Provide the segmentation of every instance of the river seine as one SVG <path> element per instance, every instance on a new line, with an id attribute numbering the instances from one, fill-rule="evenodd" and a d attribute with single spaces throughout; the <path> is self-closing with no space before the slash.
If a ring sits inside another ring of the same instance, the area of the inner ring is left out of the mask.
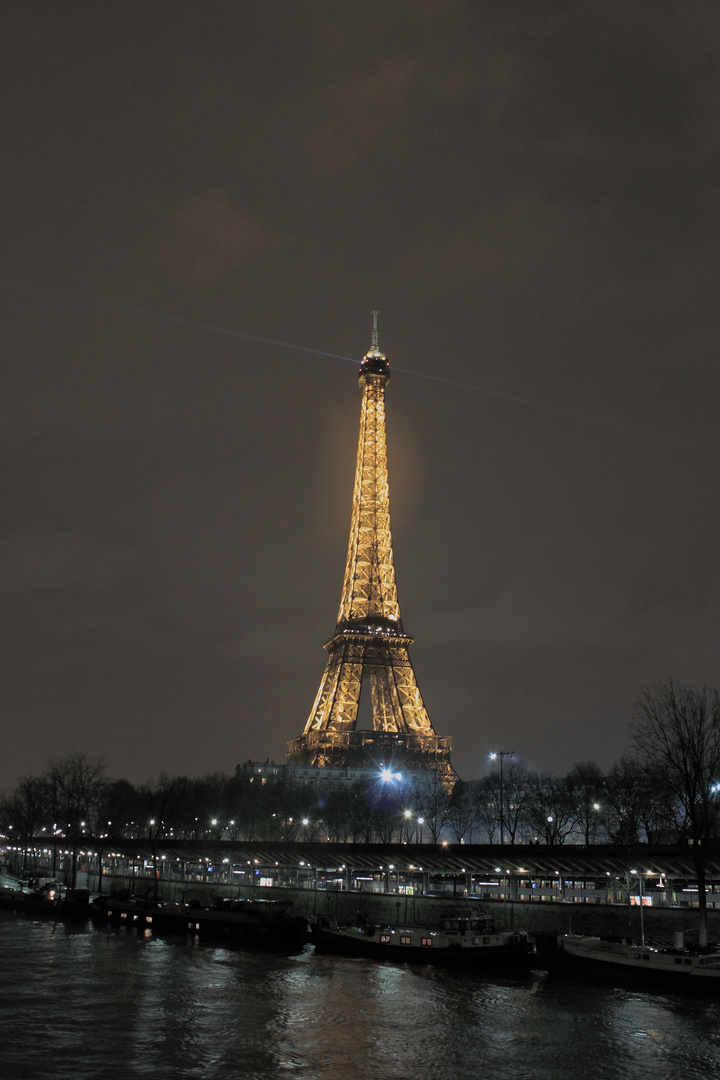
<path id="1" fill-rule="evenodd" d="M 538 972 L 518 979 L 487 979 L 479 975 L 316 955 L 310 946 L 296 956 L 278 955 L 138 936 L 131 930 L 110 930 L 31 921 L 0 912 L 0 1077 L 4 1080 L 111 1080 L 197 1078 L 204 1080 L 321 1080 L 360 1080 L 364 1078 L 462 1080 L 467 1078 L 577 1080 L 648 1076 L 655 1080 L 716 1077 L 720 1068 L 720 999 L 638 992 L 576 983 Z"/>

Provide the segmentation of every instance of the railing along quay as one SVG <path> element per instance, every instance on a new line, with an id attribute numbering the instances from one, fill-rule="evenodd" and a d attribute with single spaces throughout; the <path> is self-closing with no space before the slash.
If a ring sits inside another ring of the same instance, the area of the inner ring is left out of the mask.
<path id="1" fill-rule="evenodd" d="M 634 894 L 655 905 L 692 906 L 696 900 L 694 852 L 690 845 L 512 845 L 296 842 L 274 841 L 184 840 L 172 838 L 83 838 L 72 846 L 62 837 L 42 837 L 24 848 L 3 849 L 5 856 L 28 869 L 50 869 L 66 874 L 72 859 L 91 887 L 102 889 L 104 879 L 175 882 L 224 889 L 234 886 L 305 888 L 421 896 L 443 895 L 489 899 L 616 902 Z M 720 907 L 720 843 L 706 849 L 708 907 Z"/>

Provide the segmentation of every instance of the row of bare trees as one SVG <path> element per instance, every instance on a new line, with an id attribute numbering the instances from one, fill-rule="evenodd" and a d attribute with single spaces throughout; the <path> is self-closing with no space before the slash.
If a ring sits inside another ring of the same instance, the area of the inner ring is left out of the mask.
<path id="1" fill-rule="evenodd" d="M 51 760 L 42 775 L 22 778 L 14 792 L 0 801 L 0 830 L 24 844 L 41 835 L 59 835 L 73 841 L 92 836 L 173 836 L 179 839 L 221 838 L 253 840 L 321 839 L 373 842 L 411 841 L 521 844 L 604 843 L 624 844 L 684 837 L 699 847 L 717 832 L 720 791 L 720 706 L 717 692 L 683 687 L 672 681 L 643 691 L 636 701 L 632 729 L 634 756 L 623 756 L 606 774 L 593 762 L 579 762 L 564 777 L 534 771 L 513 757 L 481 779 L 457 783 L 450 792 L 431 768 L 404 783 L 376 779 L 313 787 L 284 778 L 264 784 L 240 771 L 236 777 L 218 773 L 199 778 L 161 775 L 157 781 L 136 787 L 125 780 L 108 780 L 102 761 L 76 753 L 62 760 Z"/>
<path id="2" fill-rule="evenodd" d="M 0 829 L 23 843 L 46 832 L 74 840 L 86 836 L 174 836 L 180 839 L 221 838 L 254 840 L 320 838 L 385 842 L 411 840 L 493 843 L 632 843 L 684 836 L 699 847 L 717 832 L 720 791 L 720 704 L 717 691 L 700 690 L 669 682 L 644 690 L 636 700 L 631 731 L 635 754 L 623 757 L 605 774 L 594 762 L 579 762 L 564 776 L 535 772 L 513 757 L 481 779 L 459 783 L 449 792 L 431 768 L 405 783 L 375 779 L 312 788 L 283 777 L 271 783 L 254 782 L 242 769 L 236 777 L 218 773 L 199 778 L 162 775 L 156 781 L 136 787 L 125 780 L 108 780 L 102 761 L 77 753 L 61 760 L 51 760 L 42 775 L 22 778 L 14 792 L 0 801 Z"/>
<path id="3" fill-rule="evenodd" d="M 372 779 L 312 786 L 283 777 L 264 783 L 240 770 L 236 776 L 217 773 L 198 778 L 162 774 L 157 780 L 136 787 L 125 780 L 108 780 L 102 762 L 76 753 L 65 760 L 52 760 L 42 775 L 22 778 L 14 792 L 0 801 L 0 833 L 26 846 L 41 837 L 54 835 L 74 843 L 96 837 L 203 839 L 258 840 L 322 840 L 388 843 L 408 839 L 438 842 L 447 824 L 450 795 L 432 770 L 414 784 Z"/>
<path id="4" fill-rule="evenodd" d="M 457 785 L 453 792 L 448 819 L 455 840 L 496 843 L 592 844 L 597 843 L 629 844 L 668 837 L 669 822 L 648 768 L 635 757 L 625 756 L 605 774 L 595 762 L 579 762 L 564 776 L 534 772 L 521 761 L 513 759 L 505 763 L 502 780 L 497 770 L 477 781 Z"/>
<path id="5" fill-rule="evenodd" d="M 42 775 L 23 778 L 13 793 L 0 804 L 0 830 L 24 845 L 43 835 L 58 835 L 75 844 L 85 838 L 110 836 L 162 838 L 271 840 L 326 839 L 338 842 L 439 842 L 444 838 L 460 842 L 499 842 L 501 810 L 505 843 L 617 840 L 629 843 L 648 832 L 653 821 L 652 790 L 638 762 L 623 760 L 606 778 L 593 763 L 579 765 L 566 777 L 536 774 L 518 761 L 506 763 L 502 794 L 497 774 L 447 790 L 436 773 L 430 769 L 409 781 L 369 779 L 310 787 L 284 778 L 263 785 L 242 774 L 232 777 L 219 773 L 199 778 L 161 775 L 157 781 L 136 787 L 125 780 L 108 780 L 101 762 L 76 753 L 65 759 L 51 761 Z"/>

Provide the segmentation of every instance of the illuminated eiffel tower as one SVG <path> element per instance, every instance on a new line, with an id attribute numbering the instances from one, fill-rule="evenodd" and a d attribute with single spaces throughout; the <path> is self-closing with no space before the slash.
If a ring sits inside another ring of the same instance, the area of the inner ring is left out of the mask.
<path id="1" fill-rule="evenodd" d="M 317 766 L 393 766 L 413 769 L 434 768 L 446 784 L 456 778 L 450 762 L 451 738 L 436 735 L 425 708 L 408 652 L 413 640 L 404 633 L 397 594 L 390 522 L 385 419 L 385 387 L 389 377 L 389 363 L 378 347 L 377 315 L 374 311 L 372 345 L 362 361 L 359 373 L 362 401 L 351 527 L 343 587 L 335 634 L 324 646 L 329 655 L 319 691 L 302 735 L 288 744 L 288 761 Z M 359 702 L 365 679 L 370 683 L 372 730 L 357 730 Z"/>

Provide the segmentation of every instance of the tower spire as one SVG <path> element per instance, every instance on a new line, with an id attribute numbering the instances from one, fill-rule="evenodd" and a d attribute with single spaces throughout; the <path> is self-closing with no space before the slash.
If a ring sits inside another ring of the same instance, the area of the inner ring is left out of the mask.
<path id="1" fill-rule="evenodd" d="M 375 309 L 372 313 L 373 317 L 373 328 L 371 342 L 371 347 L 365 355 L 362 362 L 361 375 L 363 371 L 372 371 L 377 374 L 382 374 L 389 378 L 389 367 L 386 356 L 380 349 L 378 345 L 378 318 L 379 312 Z"/>
<path id="2" fill-rule="evenodd" d="M 451 739 L 435 735 L 418 687 L 408 650 L 413 641 L 403 630 L 396 584 L 390 518 L 385 416 L 385 388 L 389 378 L 389 363 L 378 346 L 377 311 L 373 312 L 372 346 L 361 363 L 358 379 L 362 394 L 361 415 L 348 552 L 335 634 L 324 646 L 329 655 L 318 693 L 301 737 L 289 743 L 288 760 L 311 765 L 368 764 L 366 759 L 403 758 L 410 767 L 433 766 L 446 782 L 455 777 L 450 761 Z M 373 732 L 356 730 L 360 697 L 365 681 L 370 684 Z"/>
<path id="3" fill-rule="evenodd" d="M 373 353 L 376 354 L 379 352 L 378 343 L 378 319 L 379 311 L 375 310 L 372 312 L 373 318 L 373 327 L 371 347 Z"/>

